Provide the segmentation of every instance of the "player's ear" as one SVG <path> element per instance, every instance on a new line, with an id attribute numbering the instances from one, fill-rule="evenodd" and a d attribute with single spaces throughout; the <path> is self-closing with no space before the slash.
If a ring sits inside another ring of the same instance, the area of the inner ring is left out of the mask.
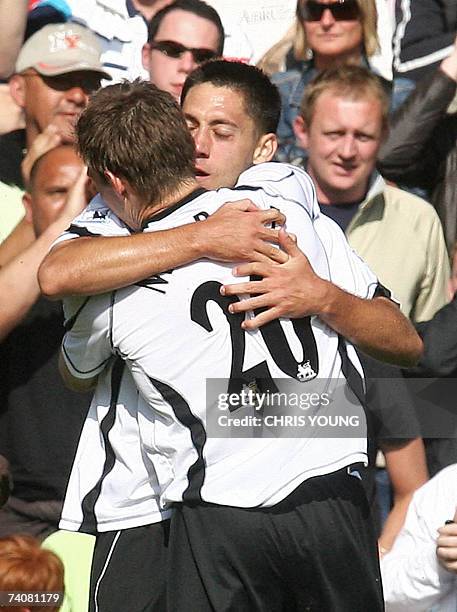
<path id="1" fill-rule="evenodd" d="M 298 115 L 294 120 L 293 124 L 293 128 L 295 135 L 296 139 L 300 146 L 304 149 L 308 149 L 308 128 L 306 123 L 302 116 Z"/>
<path id="2" fill-rule="evenodd" d="M 25 219 L 30 223 L 34 222 L 33 221 L 33 217 L 32 200 L 31 196 L 29 192 L 25 192 L 22 197 L 22 201 L 25 209 Z"/>
<path id="3" fill-rule="evenodd" d="M 123 198 L 127 194 L 126 186 L 122 178 L 117 176 L 110 171 L 106 170 L 104 174 L 105 179 L 107 182 L 119 197 Z"/>
<path id="4" fill-rule="evenodd" d="M 253 155 L 253 164 L 257 164 L 265 162 L 268 162 L 272 160 L 276 152 L 278 144 L 276 135 L 273 133 L 267 133 L 260 137 Z"/>

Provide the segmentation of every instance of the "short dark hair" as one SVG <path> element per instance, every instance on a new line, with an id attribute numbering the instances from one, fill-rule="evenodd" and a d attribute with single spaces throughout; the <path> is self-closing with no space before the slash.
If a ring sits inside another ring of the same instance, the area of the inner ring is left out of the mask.
<path id="1" fill-rule="evenodd" d="M 148 26 L 148 43 L 153 42 L 162 21 L 168 14 L 174 10 L 181 10 L 186 11 L 211 22 L 215 25 L 219 33 L 219 38 L 217 51 L 218 55 L 222 56 L 225 36 L 224 29 L 219 15 L 215 9 L 202 0 L 176 0 L 162 9 L 161 9 L 151 19 Z"/>
<path id="2" fill-rule="evenodd" d="M 181 96 L 181 106 L 192 87 L 205 83 L 209 83 L 217 87 L 225 87 L 238 92 L 243 96 L 245 108 L 248 115 L 253 119 L 259 134 L 275 133 L 277 129 L 281 110 L 281 99 L 278 89 L 264 72 L 257 67 L 240 62 L 221 60 L 212 60 L 196 68 L 186 79 Z"/>
<path id="3" fill-rule="evenodd" d="M 138 195 L 149 204 L 159 202 L 175 190 L 181 183 L 194 177 L 195 146 L 180 109 L 171 95 L 148 82 L 138 79 L 131 83 L 127 81 L 103 88 L 93 95 L 87 107 L 81 114 L 76 126 L 77 143 L 82 157 L 88 166 L 102 176 L 108 171 L 127 180 Z"/>

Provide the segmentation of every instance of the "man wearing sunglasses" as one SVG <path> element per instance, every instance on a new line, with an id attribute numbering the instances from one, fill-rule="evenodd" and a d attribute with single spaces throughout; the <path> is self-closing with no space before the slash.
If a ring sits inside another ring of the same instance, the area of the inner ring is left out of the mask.
<path id="1" fill-rule="evenodd" d="M 103 69 L 100 60 L 101 50 L 94 34 L 83 26 L 73 23 L 61 24 L 49 24 L 31 36 L 24 44 L 17 59 L 15 74 L 10 78 L 9 85 L 12 97 L 25 114 L 25 130 L 16 130 L 0 137 L 0 186 L 5 187 L 11 195 L 5 200 L 0 220 L 2 227 L 0 235 L 7 236 L 23 216 L 22 191 L 28 180 L 30 169 L 37 158 L 60 143 L 72 141 L 74 124 L 87 103 L 89 94 L 98 89 L 102 78 L 112 79 Z M 30 223 L 22 221 L 15 232 L 21 251 L 35 238 Z M 6 248 L 1 257 L 2 264 L 6 257 Z"/>
<path id="2" fill-rule="evenodd" d="M 201 63 L 222 55 L 224 40 L 224 30 L 218 14 L 212 7 L 200 0 L 177 0 L 158 12 L 150 22 L 148 30 L 148 41 L 143 48 L 142 55 L 144 68 L 148 71 L 151 82 L 159 88 L 170 93 L 179 101 L 184 82 L 188 74 Z"/>

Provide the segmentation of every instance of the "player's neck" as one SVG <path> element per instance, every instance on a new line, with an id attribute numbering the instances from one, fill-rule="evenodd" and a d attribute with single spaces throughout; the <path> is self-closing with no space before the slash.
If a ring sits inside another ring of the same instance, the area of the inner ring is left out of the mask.
<path id="1" fill-rule="evenodd" d="M 152 203 L 141 210 L 136 225 L 143 227 L 144 223 L 149 219 L 160 212 L 169 208 L 192 193 L 196 189 L 200 187 L 196 180 L 193 178 L 182 182 L 180 184 L 177 188 L 168 194 L 158 203 Z"/>

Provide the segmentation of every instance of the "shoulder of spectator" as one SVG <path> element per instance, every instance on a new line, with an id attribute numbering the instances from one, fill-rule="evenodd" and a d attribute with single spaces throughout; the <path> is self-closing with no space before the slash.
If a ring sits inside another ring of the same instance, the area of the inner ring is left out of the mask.
<path id="1" fill-rule="evenodd" d="M 302 75 L 302 71 L 294 68 L 286 71 L 274 73 L 271 77 L 272 82 L 279 88 L 283 87 L 285 88 L 289 86 L 291 87 L 297 83 L 301 79 Z"/>
<path id="2" fill-rule="evenodd" d="M 424 224 L 433 225 L 440 222 L 439 217 L 435 209 L 429 202 L 422 198 L 401 188 L 386 184 L 384 191 L 384 196 L 388 199 L 390 206 L 395 207 L 395 213 L 399 221 L 402 216 L 408 223 L 413 224 L 419 221 L 422 226 L 420 229 L 425 231 Z"/>

